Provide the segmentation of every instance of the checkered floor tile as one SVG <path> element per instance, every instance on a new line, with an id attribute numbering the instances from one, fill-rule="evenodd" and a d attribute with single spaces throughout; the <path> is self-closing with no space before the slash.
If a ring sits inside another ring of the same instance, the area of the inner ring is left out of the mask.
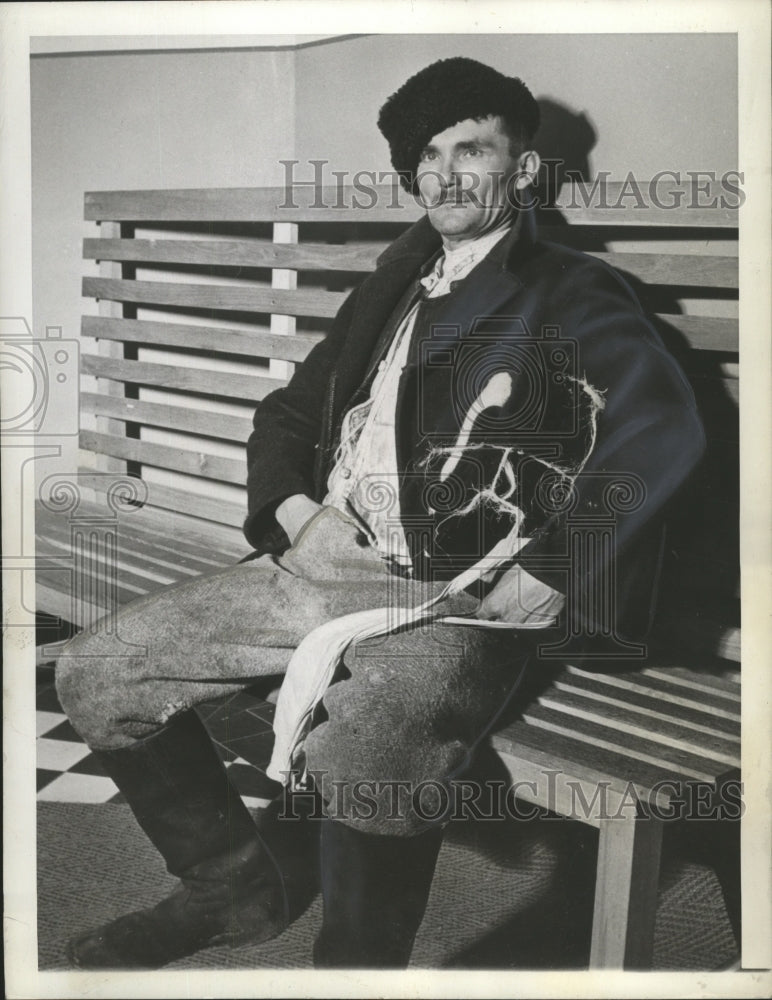
<path id="1" fill-rule="evenodd" d="M 107 777 L 96 759 L 71 726 L 58 702 L 51 670 L 41 669 L 38 676 L 36 707 L 37 761 L 37 798 L 41 801 L 96 803 L 124 801 L 115 784 Z M 225 764 L 232 782 L 248 806 L 255 808 L 265 804 L 276 795 L 279 787 L 266 776 L 265 769 L 270 758 L 273 742 L 272 721 L 275 707 L 251 693 L 244 692 L 236 695 L 200 706 L 199 711 Z"/>

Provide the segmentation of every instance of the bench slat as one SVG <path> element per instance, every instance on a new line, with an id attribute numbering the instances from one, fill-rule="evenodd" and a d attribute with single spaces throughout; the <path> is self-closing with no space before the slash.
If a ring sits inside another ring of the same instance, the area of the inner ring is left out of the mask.
<path id="1" fill-rule="evenodd" d="M 665 255 L 661 254 L 606 252 L 586 251 L 589 255 L 597 258 L 617 269 L 629 273 L 648 284 L 684 287 L 704 287 L 734 289 L 739 287 L 738 263 L 736 258 L 726 256 L 700 257 L 682 254 Z"/>
<path id="2" fill-rule="evenodd" d="M 635 691 L 622 689 L 612 684 L 604 683 L 602 674 L 594 675 L 564 672 L 553 682 L 556 690 L 574 693 L 588 699 L 594 699 L 602 705 L 615 705 L 634 708 L 642 714 L 656 718 L 677 719 L 680 724 L 705 733 L 719 733 L 732 740 L 740 741 L 740 725 L 739 720 L 717 716 L 707 708 L 693 708 L 673 704 L 660 698 Z"/>
<path id="3" fill-rule="evenodd" d="M 121 545 L 118 537 L 118 544 L 110 551 L 111 565 L 115 572 L 118 585 L 126 591 L 139 596 L 153 589 L 157 589 L 200 574 L 182 565 L 178 568 L 170 564 L 163 565 L 157 560 L 149 561 L 132 559 L 129 549 Z M 71 548 L 68 539 L 64 540 L 49 534 L 42 539 L 41 554 L 49 566 L 53 566 L 58 559 L 60 566 L 70 565 L 72 561 Z M 103 558 L 92 554 L 78 553 L 78 562 L 81 569 L 86 569 L 90 579 L 104 579 L 105 571 Z"/>
<path id="4" fill-rule="evenodd" d="M 708 707 L 715 715 L 740 722 L 740 714 L 736 702 L 719 695 L 691 694 L 678 685 L 658 678 L 648 677 L 636 673 L 612 674 L 594 674 L 571 665 L 567 669 L 572 674 L 589 676 L 624 690 L 636 691 L 654 697 L 658 697 L 667 702 L 698 710 L 702 707 Z"/>
<path id="5" fill-rule="evenodd" d="M 378 256 L 389 245 L 382 242 L 376 245 L 309 243 L 285 244 L 253 240 L 201 240 L 127 239 L 112 240 L 88 237 L 83 244 L 83 256 L 88 259 L 156 263 L 172 263 L 231 267 L 276 268 L 311 271 L 369 272 L 374 270 Z"/>
<path id="6" fill-rule="evenodd" d="M 230 443 L 245 443 L 252 429 L 252 420 L 225 414 L 149 402 L 123 397 L 104 396 L 85 392 L 80 395 L 81 408 L 86 412 L 103 416 L 109 416 L 149 426 L 222 439 Z"/>
<path id="7" fill-rule="evenodd" d="M 120 518 L 116 529 L 118 537 L 118 552 L 125 565 L 138 567 L 140 571 L 147 564 L 151 575 L 153 566 L 157 566 L 164 579 L 170 571 L 179 570 L 173 577 L 188 575 L 193 576 L 208 572 L 222 564 L 222 558 L 202 558 L 199 552 L 193 553 L 185 546 L 175 545 L 174 540 L 139 530 L 135 526 L 135 516 Z M 67 518 L 49 511 L 41 504 L 36 513 L 36 529 L 42 539 L 58 549 L 70 547 L 70 523 Z"/>
<path id="8" fill-rule="evenodd" d="M 652 666 L 641 671 L 645 675 L 665 679 L 695 691 L 710 693 L 718 692 L 739 704 L 741 700 L 740 686 L 736 681 L 721 676 L 704 673 L 699 674 L 680 667 Z"/>
<path id="9" fill-rule="evenodd" d="M 358 191 L 351 186 L 310 188 L 305 186 L 266 188 L 244 188 L 87 192 L 85 196 L 85 216 L 86 220 L 122 222 L 139 221 L 284 222 L 291 223 L 340 221 L 382 223 L 401 223 L 416 221 L 424 212 L 416 200 L 395 183 Z M 631 194 L 624 198 L 625 181 L 608 181 L 605 185 L 605 199 L 591 195 L 592 185 L 565 183 L 556 200 L 557 208 L 576 225 L 590 225 L 602 222 L 616 226 L 640 226 L 644 218 L 649 225 L 665 227 L 712 228 L 737 226 L 738 209 L 716 205 L 704 208 L 688 195 L 688 183 L 660 182 L 655 190 L 661 204 L 671 204 L 673 192 L 686 192 L 681 204 L 670 208 L 659 208 L 648 196 L 648 183 L 640 184 L 646 208 L 636 207 L 637 199 Z M 699 200 L 704 204 L 724 195 L 719 183 L 708 184 Z M 296 181 L 307 181 L 308 177 L 298 172 Z"/>
<path id="10" fill-rule="evenodd" d="M 677 715 L 672 716 L 639 713 L 635 708 L 623 705 L 601 704 L 589 698 L 563 690 L 545 693 L 538 700 L 542 707 L 565 714 L 571 719 L 580 718 L 618 731 L 623 742 L 628 736 L 647 739 L 651 742 L 678 749 L 697 755 L 704 754 L 715 760 L 734 767 L 740 767 L 739 739 L 732 740 L 703 731 L 698 731 L 680 724 Z"/>
<path id="11" fill-rule="evenodd" d="M 632 769 L 629 757 L 603 746 L 568 736 L 563 733 L 533 726 L 520 719 L 492 735 L 490 741 L 493 748 L 512 761 L 514 777 L 518 775 L 517 761 L 535 762 L 543 772 L 543 784 L 549 784 L 548 772 L 553 770 L 569 778 L 575 778 L 595 785 L 603 781 L 622 792 L 631 784 L 644 795 L 666 782 L 678 784 L 684 780 L 684 774 L 671 767 L 656 765 L 642 759 Z M 661 792 L 666 800 L 670 797 L 671 789 Z"/>
<path id="12" fill-rule="evenodd" d="M 615 229 L 613 224 L 580 226 L 567 223 L 553 224 L 537 219 L 539 238 L 544 241 L 558 243 L 587 253 L 608 252 L 631 254 L 652 253 L 664 256 L 679 255 L 690 255 L 728 257 L 738 260 L 738 233 L 732 229 L 701 230 L 693 231 L 687 228 L 653 229 L 642 222 L 638 227 L 628 226 Z"/>
<path id="13" fill-rule="evenodd" d="M 733 318 L 670 314 L 656 314 L 656 318 L 682 334 L 690 348 L 701 350 L 737 353 L 739 349 L 739 321 Z"/>
<path id="14" fill-rule="evenodd" d="M 159 577 L 151 572 L 138 574 L 123 567 L 118 575 L 117 585 L 121 593 L 118 603 L 126 603 L 147 592 L 148 588 L 148 581 L 155 582 L 159 586 L 167 584 L 170 578 Z M 40 541 L 39 564 L 36 568 L 46 572 L 54 570 L 73 570 L 75 564 L 72 552 L 68 545 L 65 552 L 62 546 L 55 544 L 50 538 L 42 537 Z M 78 552 L 75 557 L 80 568 L 87 571 L 81 578 L 81 583 L 85 580 L 97 587 L 103 588 L 105 574 L 103 562 L 84 552 Z"/>
<path id="15" fill-rule="evenodd" d="M 732 770 L 732 766 L 702 754 L 698 755 L 628 733 L 621 734 L 614 728 L 573 716 L 536 704 L 528 706 L 523 713 L 523 720 L 534 726 L 584 741 L 638 761 L 643 761 L 655 766 L 671 769 L 686 778 L 711 782 Z"/>
<path id="16" fill-rule="evenodd" d="M 239 286 L 203 285 L 93 278 L 83 278 L 83 295 L 145 305 L 167 305 L 191 308 L 280 314 L 326 318 L 334 317 L 345 298 L 345 293 L 319 291 L 307 289 L 288 291 Z M 737 353 L 739 341 L 739 324 L 736 318 L 660 313 L 657 318 L 683 335 L 689 345 L 698 349 Z M 217 340 L 217 335 L 203 345 L 201 349 L 212 349 Z M 159 322 L 151 333 L 166 333 Z M 227 334 L 221 333 L 223 341 L 227 343 Z M 197 335 L 203 339 L 207 334 Z"/>
<path id="17" fill-rule="evenodd" d="M 244 240 L 223 240 L 110 239 L 88 238 L 83 242 L 83 256 L 87 259 L 153 263 L 171 263 L 229 267 L 284 268 L 305 271 L 369 272 L 374 270 L 379 255 L 388 245 L 380 242 L 377 246 L 315 243 L 277 244 L 266 241 Z M 738 263 L 736 257 L 726 256 L 701 257 L 687 254 L 658 254 L 587 251 L 590 255 L 647 283 L 684 287 L 705 287 L 734 289 L 738 287 Z"/>
<path id="18" fill-rule="evenodd" d="M 272 391 L 286 384 L 286 380 L 265 376 L 208 370 L 148 362 L 131 361 L 81 354 L 81 371 L 87 374 L 123 382 L 182 390 L 254 402 L 262 398 Z"/>
<path id="19" fill-rule="evenodd" d="M 170 582 L 191 577 L 194 567 L 206 573 L 236 563 L 248 550 L 244 542 L 238 540 L 240 532 L 230 533 L 220 525 L 201 522 L 200 534 L 195 535 L 194 519 L 149 508 L 141 508 L 118 517 L 118 553 L 120 566 L 115 597 L 120 606 L 164 587 Z M 78 600 L 74 602 L 72 594 L 73 580 L 70 552 L 63 554 L 61 541 L 66 536 L 69 540 L 69 521 L 66 515 L 53 513 L 38 502 L 36 506 L 36 526 L 39 538 L 39 568 L 35 571 L 38 605 L 81 628 L 90 625 L 107 613 L 107 609 L 95 600 L 95 595 L 81 594 L 78 587 Z M 105 504 L 82 501 L 79 514 L 102 519 L 111 513 Z M 143 559 L 134 560 L 135 550 L 139 557 L 139 546 L 148 551 L 148 557 L 157 569 L 161 560 L 174 565 L 174 571 L 157 572 Z M 80 567 L 102 570 L 91 561 L 79 559 Z M 85 470 L 78 483 L 85 486 L 89 477 Z M 105 476 L 94 476 L 94 483 L 104 484 Z"/>
<path id="20" fill-rule="evenodd" d="M 229 459 L 201 452 L 190 451 L 135 439 L 123 438 L 85 430 L 80 432 L 80 444 L 83 449 L 97 453 L 209 479 L 223 481 L 241 486 L 246 482 L 246 459 Z"/>
<path id="21" fill-rule="evenodd" d="M 144 479 L 147 490 L 147 510 L 165 518 L 175 519 L 183 515 L 196 524 L 213 552 L 221 548 L 225 551 L 231 551 L 235 538 L 243 556 L 247 551 L 241 532 L 247 506 L 211 498 L 198 492 L 174 488 Z M 176 537 L 180 526 L 167 522 L 166 532 L 169 537 Z M 94 487 L 101 492 L 103 488 L 97 482 Z M 91 470 L 81 469 L 82 473 L 86 474 Z"/>
<path id="22" fill-rule="evenodd" d="M 219 501 L 211 501 L 214 511 L 233 511 L 237 519 L 234 524 L 202 512 L 198 503 L 194 504 L 196 513 L 191 516 L 181 511 L 170 512 L 155 503 L 153 492 L 170 489 L 151 481 L 143 480 L 148 493 L 146 505 L 121 516 L 122 522 L 126 523 L 129 531 L 141 531 L 145 534 L 158 538 L 160 544 L 181 545 L 201 558 L 210 559 L 218 565 L 236 560 L 250 551 L 241 531 L 246 509 L 240 505 Z M 93 470 L 82 467 L 79 471 L 79 482 L 92 489 L 101 497 L 108 488 L 104 476 L 90 476 Z M 205 505 L 210 502 L 206 495 L 193 495 L 192 499 Z M 104 502 L 97 502 L 95 512 L 104 511 Z M 192 494 L 182 493 L 188 498 Z"/>
<path id="23" fill-rule="evenodd" d="M 148 305 L 163 305 L 197 309 L 211 309 L 229 312 L 278 313 L 287 315 L 331 318 L 335 316 L 346 297 L 345 293 L 321 291 L 315 289 L 283 290 L 256 287 L 252 285 L 224 285 L 145 281 L 87 277 L 82 281 L 82 294 L 87 297 Z"/>
<path id="24" fill-rule="evenodd" d="M 41 606 L 48 611 L 81 628 L 94 623 L 111 610 L 85 594 L 79 594 L 75 600 L 72 594 L 71 575 L 70 571 L 41 567 L 36 572 L 36 592 Z M 143 595 L 133 590 L 129 590 L 119 583 L 116 589 L 116 598 L 120 607 Z"/>
<path id="25" fill-rule="evenodd" d="M 83 336 L 153 346 L 167 346 L 229 354 L 234 354 L 263 359 L 278 359 L 296 362 L 303 361 L 320 338 L 300 335 L 284 336 L 258 330 L 254 331 L 243 329 L 234 330 L 213 326 L 195 326 L 190 324 L 83 316 L 81 330 Z"/>

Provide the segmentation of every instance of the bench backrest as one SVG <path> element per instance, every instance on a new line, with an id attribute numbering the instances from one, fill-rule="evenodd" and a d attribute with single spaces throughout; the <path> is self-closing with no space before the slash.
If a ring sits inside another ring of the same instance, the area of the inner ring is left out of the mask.
<path id="1" fill-rule="evenodd" d="M 339 189 L 248 189 L 91 192 L 85 198 L 85 219 L 99 224 L 99 235 L 84 240 L 84 257 L 93 263 L 83 282 L 83 296 L 96 301 L 82 322 L 82 445 L 85 469 L 141 476 L 148 488 L 148 504 L 238 535 L 245 511 L 245 443 L 255 402 L 286 380 L 328 328 L 347 292 L 371 269 L 382 250 L 422 213 L 413 199 L 391 188 L 368 192 Z M 594 254 L 620 269 L 629 279 L 695 388 L 710 443 L 705 461 L 672 522 L 661 602 L 663 632 L 697 653 L 739 659 L 737 211 L 718 187 L 696 191 L 673 182 L 659 184 L 653 200 L 645 184 L 636 191 L 608 182 L 600 195 L 581 185 L 565 185 L 552 207 L 539 213 L 541 236 Z"/>

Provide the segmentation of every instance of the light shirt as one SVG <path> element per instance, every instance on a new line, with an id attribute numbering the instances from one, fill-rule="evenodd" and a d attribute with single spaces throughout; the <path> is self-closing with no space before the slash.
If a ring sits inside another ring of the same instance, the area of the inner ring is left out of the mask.
<path id="1" fill-rule="evenodd" d="M 395 427 L 397 390 L 407 360 L 420 300 L 411 307 L 401 322 L 386 355 L 379 365 L 367 400 L 347 412 L 342 423 L 340 444 L 336 453 L 335 463 L 328 479 L 328 492 L 323 502 L 340 510 L 358 521 L 381 556 L 410 571 L 412 561 L 401 520 Z M 509 231 L 509 227 L 498 229 L 475 240 L 465 241 L 455 250 L 447 250 L 438 260 L 432 272 L 421 280 L 427 298 L 435 298 L 448 293 L 452 284 L 464 278 Z"/>

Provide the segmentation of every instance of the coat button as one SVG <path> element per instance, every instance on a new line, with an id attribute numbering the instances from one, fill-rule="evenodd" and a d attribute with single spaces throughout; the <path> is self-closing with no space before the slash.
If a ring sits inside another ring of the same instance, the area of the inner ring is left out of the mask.
<path id="1" fill-rule="evenodd" d="M 343 467 L 341 470 L 341 475 L 343 479 L 347 480 L 351 478 L 352 473 L 351 469 L 347 467 Z"/>

